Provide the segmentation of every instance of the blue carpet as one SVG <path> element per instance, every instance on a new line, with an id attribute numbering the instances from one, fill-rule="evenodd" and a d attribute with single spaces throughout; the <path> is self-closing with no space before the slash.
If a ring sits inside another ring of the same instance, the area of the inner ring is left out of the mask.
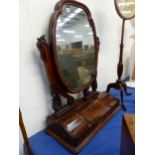
<path id="1" fill-rule="evenodd" d="M 125 112 L 121 110 L 115 115 L 114 115 L 112 119 L 98 132 L 95 136 L 78 154 L 79 155 L 119 155 L 120 153 L 121 130 L 122 116 Z M 35 136 L 30 137 L 30 144 L 33 154 L 34 155 L 70 155 L 73 153 L 71 153 L 67 150 L 53 138 L 47 135 L 44 130 L 43 130 L 34 135 Z M 127 112 L 125 113 L 135 113 L 135 89 L 129 88 L 128 87 L 128 92 L 130 92 L 133 94 L 130 96 L 125 96 L 124 98 L 125 104 L 127 108 Z M 118 98 L 120 98 L 119 93 L 117 90 L 111 89 L 110 93 L 114 96 Z"/>

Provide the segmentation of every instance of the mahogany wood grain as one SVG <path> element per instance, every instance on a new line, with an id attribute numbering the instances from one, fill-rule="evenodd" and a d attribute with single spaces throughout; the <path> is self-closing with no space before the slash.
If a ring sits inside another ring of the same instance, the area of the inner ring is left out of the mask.
<path id="1" fill-rule="evenodd" d="M 58 118 L 54 118 L 53 115 L 47 118 L 48 125 L 47 130 L 46 130 L 48 134 L 54 137 L 68 149 L 72 152 L 75 153 L 81 150 L 100 128 L 104 126 L 107 121 L 120 109 L 120 107 L 117 99 L 113 98 L 113 97 L 106 93 L 102 93 L 98 94 L 97 98 L 91 98 L 86 101 L 81 99 L 73 109 L 62 116 Z"/>

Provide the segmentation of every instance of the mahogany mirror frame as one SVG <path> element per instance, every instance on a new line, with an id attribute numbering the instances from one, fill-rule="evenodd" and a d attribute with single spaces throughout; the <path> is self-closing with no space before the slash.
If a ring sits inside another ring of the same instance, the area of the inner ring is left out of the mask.
<path id="1" fill-rule="evenodd" d="M 54 12 L 50 20 L 49 31 L 48 36 L 49 34 L 49 36 L 50 54 L 51 58 L 54 63 L 55 71 L 55 73 L 57 77 L 61 88 L 65 90 L 66 92 L 71 93 L 78 93 L 90 88 L 89 87 L 93 84 L 93 83 L 96 79 L 97 73 L 98 55 L 99 47 L 99 41 L 97 36 L 96 33 L 95 25 L 90 12 L 87 6 L 77 1 L 71 0 L 61 0 L 56 4 Z M 62 11 L 64 5 L 71 5 L 75 6 L 84 10 L 88 18 L 88 21 L 92 29 L 93 33 L 94 42 L 95 50 L 95 60 L 96 62 L 95 67 L 95 71 L 89 83 L 80 88 L 71 88 L 64 79 L 63 76 L 61 69 L 60 69 L 61 67 L 58 60 L 58 54 L 56 42 L 56 32 L 57 20 L 60 15 L 61 15 Z"/>
<path id="2" fill-rule="evenodd" d="M 122 15 L 122 13 L 120 11 L 119 7 L 117 3 L 117 0 L 114 0 L 115 8 L 117 12 L 121 19 L 122 18 L 124 20 L 129 20 L 135 17 L 135 14 L 132 16 L 128 18 Z"/>

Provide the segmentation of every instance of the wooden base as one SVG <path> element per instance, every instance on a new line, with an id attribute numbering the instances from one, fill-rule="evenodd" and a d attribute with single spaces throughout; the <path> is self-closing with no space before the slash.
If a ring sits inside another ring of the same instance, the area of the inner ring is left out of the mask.
<path id="1" fill-rule="evenodd" d="M 100 128 L 102 128 L 107 122 L 120 108 L 120 106 L 117 99 L 113 97 L 107 93 L 101 93 L 95 98 L 93 98 L 85 100 L 82 99 L 78 101 L 72 109 L 68 112 L 59 117 L 54 117 L 56 116 L 52 115 L 47 118 L 48 126 L 46 130 L 48 134 L 55 138 L 68 149 L 72 152 L 75 153 L 79 152 L 90 140 Z"/>
<path id="2" fill-rule="evenodd" d="M 122 124 L 121 142 L 121 146 L 120 155 L 135 155 L 135 115 L 131 114 L 125 114 L 127 115 L 123 115 Z"/>

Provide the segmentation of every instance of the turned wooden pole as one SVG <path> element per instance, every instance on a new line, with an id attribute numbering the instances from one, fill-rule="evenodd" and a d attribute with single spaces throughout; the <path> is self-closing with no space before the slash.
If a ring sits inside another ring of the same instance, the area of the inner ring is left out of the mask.
<path id="1" fill-rule="evenodd" d="M 119 62 L 117 68 L 118 81 L 121 81 L 121 77 L 123 72 L 123 55 L 124 41 L 124 31 L 125 25 L 125 21 L 123 18 L 122 27 L 121 40 L 120 49 Z"/>
<path id="2" fill-rule="evenodd" d="M 26 131 L 23 120 L 22 115 L 20 108 L 19 109 L 19 125 L 23 136 L 26 148 L 28 155 L 33 155 L 31 150 L 29 142 Z"/>

